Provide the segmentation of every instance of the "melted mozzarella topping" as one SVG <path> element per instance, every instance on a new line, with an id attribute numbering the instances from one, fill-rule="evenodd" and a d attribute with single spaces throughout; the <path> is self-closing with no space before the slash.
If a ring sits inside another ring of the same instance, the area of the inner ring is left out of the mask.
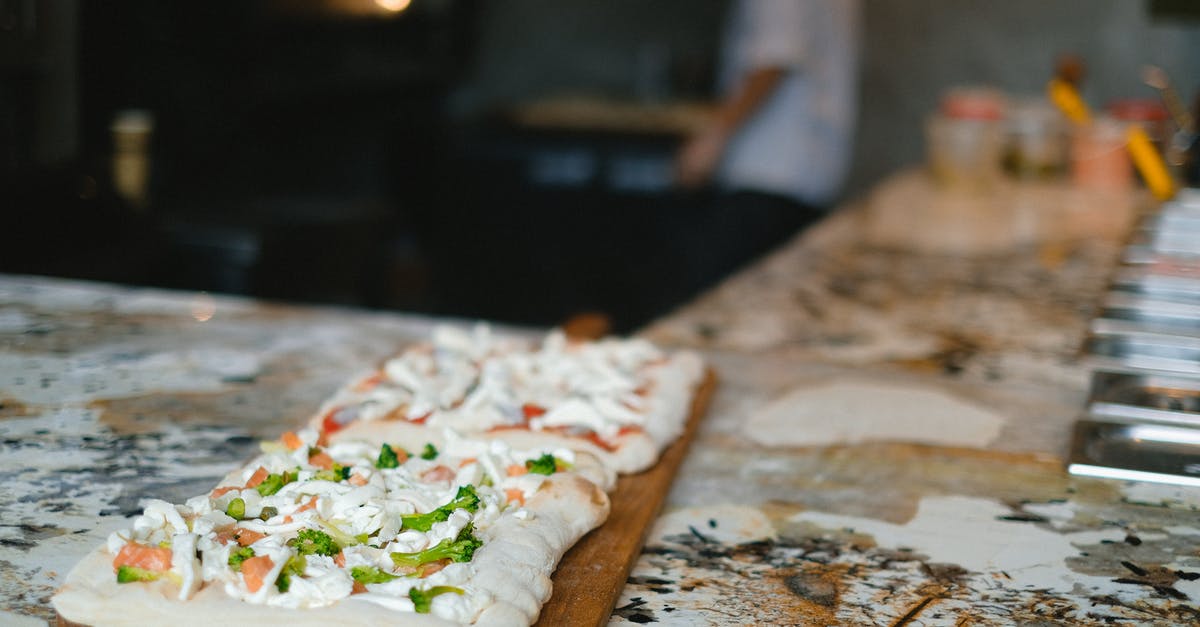
<path id="1" fill-rule="evenodd" d="M 424 578 L 397 571 L 390 554 L 420 552 L 445 541 L 457 541 L 469 527 L 485 542 L 490 528 L 502 514 L 528 518 L 527 509 L 506 500 L 506 490 L 516 489 L 528 497 L 542 487 L 546 476 L 508 472 L 544 455 L 547 451 L 514 451 L 505 443 L 470 440 L 448 431 L 442 454 L 432 461 L 413 457 L 395 468 L 375 468 L 380 451 L 366 443 L 342 442 L 323 451 L 358 480 L 330 479 L 329 472 L 308 464 L 309 446 L 316 446 L 317 432 L 307 429 L 297 434 L 302 444 L 294 451 L 273 443 L 264 444 L 265 452 L 226 481 L 232 489 L 192 498 L 180 506 L 157 500 L 146 501 L 143 513 L 126 529 L 109 536 L 108 548 L 114 555 L 128 542 L 172 547 L 171 579 L 180 584 L 179 599 L 187 599 L 203 586 L 218 586 L 230 596 L 251 603 L 291 608 L 319 607 L 349 600 L 372 602 L 403 611 L 415 611 L 407 592 L 414 587 L 452 586 L 465 592 L 440 594 L 431 603 L 431 613 L 448 620 L 470 623 L 490 601 L 488 593 L 470 587 L 471 563 L 452 563 Z M 290 574 L 285 592 L 275 584 L 298 550 L 289 543 L 302 529 L 321 529 L 333 536 L 342 547 L 339 559 L 319 554 L 304 555 L 303 572 Z M 425 531 L 403 527 L 402 516 L 430 512 L 455 499 L 462 485 L 472 485 L 481 502 L 475 512 L 457 508 Z M 240 544 L 247 544 L 255 557 L 268 556 L 273 564 L 256 590 L 251 590 L 244 575 L 229 563 L 234 552 L 246 553 Z M 271 494 L 262 494 L 254 487 L 243 487 L 261 468 L 297 477 Z M 397 577 L 385 583 L 366 584 L 366 594 L 355 594 L 351 569 L 365 566 Z M 424 481 L 421 476 L 436 467 L 459 468 L 452 480 Z M 245 507 L 240 521 L 225 513 L 238 497 Z M 565 449 L 551 452 L 563 463 L 573 463 L 574 454 Z"/>
<path id="2" fill-rule="evenodd" d="M 470 332 L 443 325 L 434 330 L 431 344 L 415 347 L 387 361 L 369 385 L 358 384 L 344 387 L 321 413 L 370 421 L 392 416 L 411 420 L 424 419 L 430 424 L 470 432 L 481 432 L 500 427 L 522 426 L 537 430 L 562 427 L 591 432 L 611 441 L 626 427 L 645 427 L 657 408 L 648 404 L 645 395 L 668 370 L 660 367 L 667 359 L 656 347 L 643 339 L 607 339 L 597 342 L 573 343 L 559 330 L 549 333 L 536 348 L 496 340 L 484 325 Z"/>

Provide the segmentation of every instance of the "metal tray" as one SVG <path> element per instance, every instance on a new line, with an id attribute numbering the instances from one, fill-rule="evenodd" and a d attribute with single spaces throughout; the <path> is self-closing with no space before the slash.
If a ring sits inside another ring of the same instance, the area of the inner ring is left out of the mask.
<path id="1" fill-rule="evenodd" d="M 1118 422 L 1127 421 L 1141 421 L 1190 426 L 1200 429 L 1200 378 L 1173 376 L 1155 373 L 1140 373 L 1095 371 L 1092 376 L 1091 387 L 1087 408 L 1089 415 Z"/>
<path id="2" fill-rule="evenodd" d="M 1125 480 L 1150 481 L 1196 486 L 1200 486 L 1200 429 L 1185 428 L 1174 426 L 1137 424 L 1081 419 L 1075 425 L 1068 470 L 1071 474 Z"/>
<path id="3" fill-rule="evenodd" d="M 1154 250 L 1170 255 L 1178 255 L 1193 256 L 1200 255 L 1200 232 L 1196 231 L 1161 230 L 1154 232 L 1151 236 L 1151 245 Z"/>
<path id="4" fill-rule="evenodd" d="M 1129 328 L 1170 334 L 1174 332 L 1190 336 L 1200 333 L 1200 303 L 1176 302 L 1145 297 L 1135 294 L 1116 292 L 1109 292 L 1102 304 L 1099 319 L 1129 322 Z"/>
<path id="5" fill-rule="evenodd" d="M 1164 205 L 1159 214 L 1148 217 L 1141 224 L 1143 228 L 1154 233 L 1175 232 L 1196 235 L 1200 234 L 1200 208 L 1187 205 Z"/>
<path id="6" fill-rule="evenodd" d="M 1123 263 L 1135 265 L 1167 265 L 1200 266 L 1200 255 L 1181 253 L 1168 254 L 1154 249 L 1152 243 L 1144 240 L 1144 238 L 1139 237 L 1123 250 L 1121 259 Z"/>
<path id="7" fill-rule="evenodd" d="M 1092 333 L 1084 343 L 1084 359 L 1093 370 L 1135 373 L 1143 371 L 1158 371 L 1200 377 L 1200 337 L 1192 337 L 1132 331 L 1127 333 Z"/>
<path id="8" fill-rule="evenodd" d="M 1164 204 L 1164 210 L 1169 210 L 1175 208 L 1184 208 L 1196 210 L 1200 210 L 1200 188 L 1192 187 L 1180 189 L 1172 200 Z"/>
<path id="9" fill-rule="evenodd" d="M 1157 268 L 1151 265 L 1133 266 L 1120 266 L 1113 276 L 1111 287 L 1115 292 L 1139 296 L 1144 298 L 1170 301 L 1200 303 L 1200 264 L 1193 266 L 1167 267 Z"/>

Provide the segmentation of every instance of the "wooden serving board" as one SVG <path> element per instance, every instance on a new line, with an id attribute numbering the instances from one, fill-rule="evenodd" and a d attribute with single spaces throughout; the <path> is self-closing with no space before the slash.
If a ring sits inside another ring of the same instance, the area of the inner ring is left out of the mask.
<path id="1" fill-rule="evenodd" d="M 575 627 L 599 626 L 607 623 L 632 568 L 639 555 L 652 523 L 659 515 L 673 480 L 709 403 L 716 386 L 716 375 L 710 369 L 695 393 L 684 433 L 665 451 L 656 465 L 640 474 L 621 476 L 611 495 L 611 512 L 605 523 L 585 536 L 564 555 L 553 576 L 553 595 L 542 609 L 536 627 L 554 627 L 564 625 Z"/>

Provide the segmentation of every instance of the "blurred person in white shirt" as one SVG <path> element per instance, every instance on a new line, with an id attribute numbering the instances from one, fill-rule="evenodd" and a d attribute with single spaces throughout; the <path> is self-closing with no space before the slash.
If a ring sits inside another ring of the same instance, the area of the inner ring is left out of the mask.
<path id="1" fill-rule="evenodd" d="M 722 43 L 718 80 L 721 97 L 710 123 L 685 141 L 676 158 L 678 182 L 686 188 L 717 187 L 716 203 L 698 223 L 706 254 L 717 257 L 708 263 L 727 266 L 710 272 L 723 273 L 822 217 L 839 192 L 849 166 L 857 108 L 857 67 L 860 6 L 857 0 L 736 0 L 732 5 Z"/>

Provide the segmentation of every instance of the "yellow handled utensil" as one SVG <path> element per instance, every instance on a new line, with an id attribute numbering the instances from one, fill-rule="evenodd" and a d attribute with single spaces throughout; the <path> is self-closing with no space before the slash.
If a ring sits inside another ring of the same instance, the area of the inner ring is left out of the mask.
<path id="1" fill-rule="evenodd" d="M 1138 124 L 1130 124 L 1126 132 L 1127 147 L 1135 165 L 1152 194 L 1159 200 L 1168 200 L 1175 194 L 1174 185 L 1162 156 L 1153 144 L 1142 126 Z"/>
<path id="2" fill-rule="evenodd" d="M 1050 100 L 1063 112 L 1066 117 L 1076 124 L 1083 125 L 1090 123 L 1091 117 L 1088 107 L 1079 94 L 1075 87 L 1068 82 L 1059 78 L 1052 78 L 1047 85 L 1047 93 Z"/>

